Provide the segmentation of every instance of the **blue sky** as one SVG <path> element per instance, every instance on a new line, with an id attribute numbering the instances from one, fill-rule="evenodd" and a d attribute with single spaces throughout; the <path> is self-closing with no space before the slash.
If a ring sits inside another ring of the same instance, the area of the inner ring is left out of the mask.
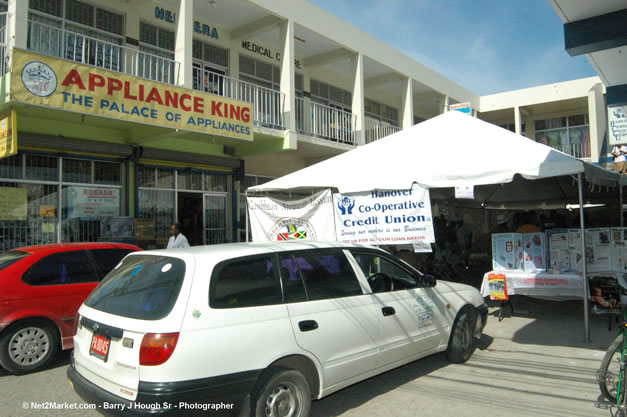
<path id="1" fill-rule="evenodd" d="M 313 4 L 339 17 L 475 93 L 485 95 L 597 75 L 584 56 L 570 57 L 564 49 L 563 24 L 547 0 L 313 0 L 308 0 Z"/>

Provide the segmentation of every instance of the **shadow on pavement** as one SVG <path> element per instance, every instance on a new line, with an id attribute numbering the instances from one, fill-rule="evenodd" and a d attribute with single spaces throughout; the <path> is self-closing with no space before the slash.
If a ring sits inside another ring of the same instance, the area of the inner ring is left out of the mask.
<path id="1" fill-rule="evenodd" d="M 311 416 L 322 417 L 330 417 L 340 415 L 369 401 L 377 397 L 385 394 L 420 377 L 427 375 L 450 364 L 444 353 L 438 353 L 411 363 L 404 366 L 387 372 L 341 390 L 340 391 L 318 401 L 312 402 Z"/>
<path id="2" fill-rule="evenodd" d="M 69 350 L 64 350 L 57 353 L 52 361 L 45 369 L 53 369 L 62 367 L 70 365 L 70 360 L 72 349 Z M 14 375 L 4 369 L 4 368 L 0 367 L 0 378 L 9 377 Z M 38 373 L 33 373 L 34 375 Z"/>
<path id="3" fill-rule="evenodd" d="M 617 333 L 616 325 L 606 316 L 589 315 L 590 337 L 590 343 L 585 342 L 584 306 L 582 300 L 556 301 L 543 300 L 522 296 L 511 296 L 510 301 L 513 308 L 513 315 L 509 306 L 501 307 L 499 302 L 487 301 L 490 307 L 490 316 L 488 322 L 491 329 L 506 332 L 508 328 L 512 331 L 511 338 L 514 343 L 553 346 L 573 347 L 600 350 L 605 350 L 614 339 Z M 501 308 L 502 308 L 503 321 L 498 320 Z M 612 330 L 608 330 L 611 322 Z"/>

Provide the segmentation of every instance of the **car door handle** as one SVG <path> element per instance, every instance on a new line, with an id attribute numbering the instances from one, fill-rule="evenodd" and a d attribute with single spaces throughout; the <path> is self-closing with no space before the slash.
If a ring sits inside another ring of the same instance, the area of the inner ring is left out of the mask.
<path id="1" fill-rule="evenodd" d="M 304 332 L 314 330 L 318 328 L 318 324 L 316 321 L 312 320 L 307 320 L 299 322 L 299 326 L 300 330 Z"/>
<path id="2" fill-rule="evenodd" d="M 384 307 L 383 306 L 382 311 L 383 316 L 387 316 L 394 315 L 396 312 L 394 308 L 392 307 Z"/>

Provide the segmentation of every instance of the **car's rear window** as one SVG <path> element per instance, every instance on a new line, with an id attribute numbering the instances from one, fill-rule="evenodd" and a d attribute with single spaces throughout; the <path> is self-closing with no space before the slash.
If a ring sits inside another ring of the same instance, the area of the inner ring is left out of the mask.
<path id="1" fill-rule="evenodd" d="M 169 314 L 173 307 L 179 294 L 185 273 L 185 263 L 181 259 L 163 256 L 136 255 L 127 257 L 115 268 L 108 275 L 86 300 L 85 305 L 101 311 L 125 317 L 146 320 L 157 320 L 163 318 Z"/>
<path id="2" fill-rule="evenodd" d="M 0 271 L 20 260 L 30 255 L 29 253 L 16 250 L 12 250 L 0 254 Z"/>

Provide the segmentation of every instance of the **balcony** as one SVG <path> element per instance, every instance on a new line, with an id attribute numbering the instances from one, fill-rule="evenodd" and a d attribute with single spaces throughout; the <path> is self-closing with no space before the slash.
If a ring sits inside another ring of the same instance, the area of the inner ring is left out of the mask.
<path id="1" fill-rule="evenodd" d="M 560 145 L 552 145 L 551 147 L 565 153 L 577 158 L 582 159 L 589 159 L 591 156 L 590 142 L 582 142 L 580 143 L 575 143 Z"/>
<path id="2" fill-rule="evenodd" d="M 29 21 L 28 28 L 27 49 L 31 51 L 76 62 L 151 80 L 169 84 L 176 85 L 179 63 L 173 60 L 94 38 L 60 28 L 43 24 L 38 22 Z"/>
<path id="3" fill-rule="evenodd" d="M 296 96 L 296 130 L 301 133 L 339 143 L 355 145 L 356 116 L 346 111 L 311 101 Z"/>
<path id="4" fill-rule="evenodd" d="M 366 144 L 373 142 L 382 138 L 388 136 L 401 130 L 401 128 L 366 116 L 365 121 L 365 140 Z"/>
<path id="5" fill-rule="evenodd" d="M 210 71 L 197 68 L 193 68 L 193 89 L 233 99 L 247 102 L 253 104 L 253 120 L 255 125 L 278 129 L 286 129 L 283 121 L 284 95 L 278 91 L 229 77 L 225 75 Z"/>

